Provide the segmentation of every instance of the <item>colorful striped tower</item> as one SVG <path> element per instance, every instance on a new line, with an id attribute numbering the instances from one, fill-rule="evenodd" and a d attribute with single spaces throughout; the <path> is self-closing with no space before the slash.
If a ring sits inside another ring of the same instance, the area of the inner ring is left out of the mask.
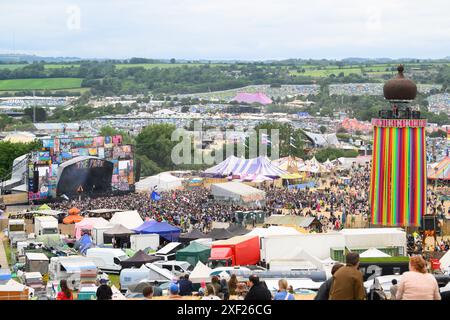
<path id="1" fill-rule="evenodd" d="M 386 226 L 420 226 L 422 217 L 426 212 L 426 189 L 427 177 L 425 128 L 427 121 L 420 118 L 420 112 L 410 110 L 407 103 L 414 99 L 417 91 L 414 83 L 403 76 L 403 66 L 400 65 L 398 78 L 388 81 L 384 88 L 384 96 L 392 103 L 392 111 L 380 111 L 380 119 L 371 119 L 374 127 L 372 164 L 370 194 L 371 224 Z"/>
<path id="2" fill-rule="evenodd" d="M 370 196 L 371 210 L 371 223 L 376 225 L 393 226 L 420 226 L 421 218 L 426 212 L 426 163 L 425 132 L 426 120 L 395 120 L 373 119 L 374 131 Z"/>

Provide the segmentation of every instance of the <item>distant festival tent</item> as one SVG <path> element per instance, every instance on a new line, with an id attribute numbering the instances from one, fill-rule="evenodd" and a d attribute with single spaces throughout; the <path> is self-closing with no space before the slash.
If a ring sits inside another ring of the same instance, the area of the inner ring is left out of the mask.
<path id="1" fill-rule="evenodd" d="M 446 157 L 438 163 L 430 170 L 428 170 L 428 179 L 437 180 L 450 180 L 450 157 Z"/>
<path id="2" fill-rule="evenodd" d="M 225 240 L 233 237 L 234 235 L 226 229 L 224 228 L 214 228 L 206 235 L 208 239 L 209 238 L 210 238 L 214 240 Z"/>
<path id="3" fill-rule="evenodd" d="M 141 180 L 135 184 L 136 191 L 145 191 L 147 192 L 155 189 L 155 186 L 158 191 L 166 191 L 175 189 L 181 187 L 183 179 L 174 176 L 169 173 L 160 173 L 160 174 L 148 177 Z"/>
<path id="4" fill-rule="evenodd" d="M 131 267 L 139 268 L 143 265 L 147 263 L 152 263 L 154 262 L 162 259 L 161 257 L 157 257 L 153 255 L 149 255 L 144 252 L 145 251 L 139 250 L 133 256 L 126 260 L 122 261 L 121 260 L 121 264 L 122 268 L 133 268 Z"/>
<path id="5" fill-rule="evenodd" d="M 249 186 L 243 183 L 237 182 L 228 182 L 224 183 L 216 183 L 211 185 L 211 193 L 216 200 L 229 201 L 237 202 L 242 203 L 246 203 L 260 201 L 264 201 L 266 196 L 265 191 Z"/>
<path id="6" fill-rule="evenodd" d="M 226 159 L 220 163 L 215 166 L 205 170 L 205 175 L 220 176 L 226 176 L 233 175 L 246 176 L 250 175 L 272 177 L 279 177 L 287 172 L 275 166 L 267 157 L 263 156 L 251 159 L 246 159 L 240 158 L 233 156 L 231 156 Z"/>
<path id="7" fill-rule="evenodd" d="M 263 105 L 267 105 L 272 103 L 272 101 L 268 96 L 263 93 L 259 92 L 255 93 L 245 93 L 241 92 L 243 93 L 239 93 L 231 100 L 240 103 L 249 103 L 247 104 L 257 103 Z"/>
<path id="8" fill-rule="evenodd" d="M 286 171 L 290 173 L 294 173 L 298 172 L 300 167 L 304 166 L 304 160 L 298 157 L 290 156 L 286 157 L 271 161 L 272 163 L 280 169 Z"/>
<path id="9" fill-rule="evenodd" d="M 153 220 L 151 221 L 147 221 L 137 228 L 133 229 L 136 233 L 145 234 L 152 234 L 150 233 L 158 234 L 165 239 L 169 241 L 178 241 L 179 236 L 181 231 L 179 228 L 173 226 L 166 222 L 158 222 Z"/>

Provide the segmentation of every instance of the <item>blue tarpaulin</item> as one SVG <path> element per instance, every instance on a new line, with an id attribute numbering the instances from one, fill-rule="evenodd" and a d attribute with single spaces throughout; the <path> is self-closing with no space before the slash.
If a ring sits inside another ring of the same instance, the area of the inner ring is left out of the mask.
<path id="1" fill-rule="evenodd" d="M 178 241 L 181 230 L 178 228 L 173 226 L 166 222 L 159 222 L 152 220 L 154 221 L 147 221 L 137 228 L 133 229 L 136 233 L 144 234 L 148 234 L 153 233 L 158 234 L 162 237 L 170 241 Z"/>

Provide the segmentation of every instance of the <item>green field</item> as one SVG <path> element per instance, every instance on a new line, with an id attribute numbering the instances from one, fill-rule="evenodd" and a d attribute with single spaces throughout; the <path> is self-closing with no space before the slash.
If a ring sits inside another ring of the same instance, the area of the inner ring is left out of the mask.
<path id="1" fill-rule="evenodd" d="M 332 69 L 326 68 L 328 69 L 305 69 L 305 72 L 299 72 L 295 70 L 291 70 L 290 73 L 292 75 L 302 76 L 321 77 L 325 77 L 329 76 L 333 73 L 336 77 L 337 76 L 342 72 L 346 76 L 353 73 L 354 74 L 361 74 L 361 69 L 359 68 L 342 68 L 340 69 L 336 68 Z"/>
<path id="2" fill-rule="evenodd" d="M 11 70 L 19 68 L 26 66 L 26 64 L 0 64 L 0 70 L 8 69 Z"/>
<path id="3" fill-rule="evenodd" d="M 9 91 L 32 90 L 48 90 L 69 89 L 80 88 L 82 80 L 81 78 L 44 78 L 40 79 L 22 79 L 4 80 L 0 80 L 0 91 Z"/>

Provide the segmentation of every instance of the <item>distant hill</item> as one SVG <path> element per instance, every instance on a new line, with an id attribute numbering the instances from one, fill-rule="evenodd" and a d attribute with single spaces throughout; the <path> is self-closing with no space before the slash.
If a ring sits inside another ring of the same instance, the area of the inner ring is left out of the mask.
<path id="1" fill-rule="evenodd" d="M 0 62 L 3 63 L 11 63 L 24 62 L 31 63 L 40 61 L 51 62 L 67 62 L 78 61 L 82 59 L 75 57 L 44 57 L 35 55 L 19 54 L 0 54 Z"/>

